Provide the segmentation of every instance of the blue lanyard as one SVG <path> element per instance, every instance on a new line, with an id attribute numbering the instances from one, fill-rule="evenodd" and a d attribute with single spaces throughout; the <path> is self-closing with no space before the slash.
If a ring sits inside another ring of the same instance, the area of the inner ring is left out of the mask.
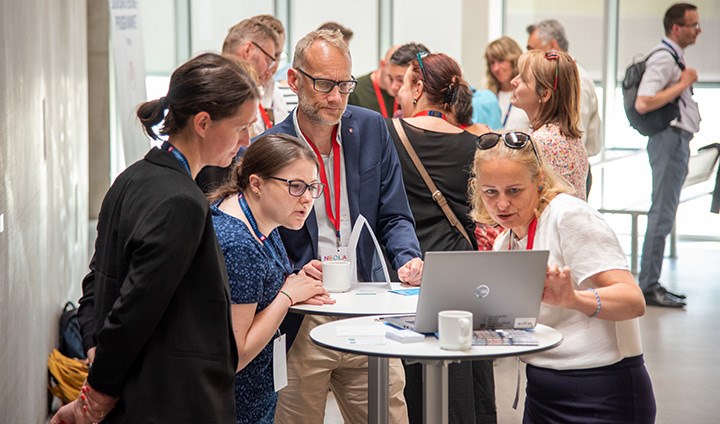
<path id="1" fill-rule="evenodd" d="M 193 176 L 190 168 L 189 163 L 185 156 L 180 151 L 167 141 L 164 141 L 161 148 L 166 151 L 172 154 L 178 161 L 183 166 L 190 176 Z"/>
<path id="2" fill-rule="evenodd" d="M 512 103 L 510 102 L 508 106 L 507 111 L 502 124 L 503 129 L 504 129 L 507 123 L 510 112 L 512 108 Z"/>
<path id="3" fill-rule="evenodd" d="M 242 193 L 238 193 L 238 202 L 250 225 L 254 233 L 258 238 L 263 246 L 269 254 L 282 269 L 286 276 L 293 272 L 289 263 L 281 261 L 275 250 L 276 248 L 279 252 L 279 247 L 271 248 L 270 244 L 275 244 L 272 239 L 268 239 L 268 237 L 260 232 L 258 225 L 247 202 Z"/>

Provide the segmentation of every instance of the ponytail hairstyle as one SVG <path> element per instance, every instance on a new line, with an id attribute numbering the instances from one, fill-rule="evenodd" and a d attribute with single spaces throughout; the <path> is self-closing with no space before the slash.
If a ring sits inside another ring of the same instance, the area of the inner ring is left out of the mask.
<path id="1" fill-rule="evenodd" d="M 279 133 L 261 136 L 250 145 L 240 160 L 232 168 L 229 179 L 222 185 L 208 195 L 208 199 L 211 203 L 237 193 L 246 191 L 249 186 L 250 176 L 254 174 L 265 179 L 272 177 L 285 167 L 300 159 L 308 160 L 319 167 L 317 159 L 312 149 L 304 142 L 293 136 Z"/>
<path id="2" fill-rule="evenodd" d="M 161 136 L 171 136 L 179 133 L 193 116 L 200 112 L 207 112 L 213 120 L 220 120 L 234 115 L 245 102 L 260 99 L 260 94 L 254 81 L 235 61 L 214 53 L 204 53 L 190 60 L 179 67 L 172 74 L 167 94 L 161 98 L 143 103 L 137 108 L 137 115 L 147 136 L 155 140 L 161 140 Z M 154 127 L 162 122 L 159 134 L 155 132 Z"/>
<path id="3" fill-rule="evenodd" d="M 454 105 L 457 101 L 461 90 L 469 90 L 469 86 L 466 81 L 462 78 L 462 70 L 455 60 L 443 53 L 427 54 L 422 59 L 423 66 L 425 73 L 421 70 L 417 59 L 411 62 L 411 73 L 413 86 L 418 81 L 423 81 L 423 95 L 427 96 L 428 103 L 443 110 L 442 111 L 452 114 Z"/>

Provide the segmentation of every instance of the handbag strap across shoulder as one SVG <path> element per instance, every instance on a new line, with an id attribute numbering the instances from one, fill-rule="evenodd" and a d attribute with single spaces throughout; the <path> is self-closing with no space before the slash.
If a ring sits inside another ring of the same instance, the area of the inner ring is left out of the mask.
<path id="1" fill-rule="evenodd" d="M 399 118 L 392 118 L 393 125 L 402 143 L 429 190 L 432 198 L 442 210 L 450 224 L 460 232 L 472 247 L 471 240 L 466 230 L 460 222 L 457 217 L 448 204 L 442 192 L 437 187 L 424 166 L 410 143 Z"/>

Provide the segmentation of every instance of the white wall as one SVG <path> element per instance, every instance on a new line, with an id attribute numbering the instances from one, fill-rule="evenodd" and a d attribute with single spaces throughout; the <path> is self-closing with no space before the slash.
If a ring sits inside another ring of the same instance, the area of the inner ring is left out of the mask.
<path id="1" fill-rule="evenodd" d="M 397 44 L 403 44 L 409 42 L 419 42 L 425 45 L 433 52 L 442 52 L 447 54 L 462 63 L 462 31 L 461 0 L 448 0 L 441 2 L 430 0 L 395 0 L 393 16 L 393 41 Z"/>
<path id="2" fill-rule="evenodd" d="M 244 19 L 260 14 L 274 14 L 274 0 L 191 0 L 191 44 L 192 56 L 207 51 L 220 52 L 224 40 L 230 27 Z"/>
<path id="3" fill-rule="evenodd" d="M 378 62 L 385 52 L 378 52 L 378 4 L 374 1 L 340 0 L 291 0 L 291 20 L 290 40 L 292 47 L 307 33 L 316 29 L 325 22 L 332 21 L 336 22 L 351 29 L 354 34 L 349 46 L 351 51 L 353 66 L 352 72 L 356 78 L 377 68 Z"/>
<path id="4" fill-rule="evenodd" d="M 3 120 L 0 129 L 0 214 L 4 214 L 4 229 L 0 234 L 0 368 L 3 374 L 0 389 L 0 421 L 7 423 L 44 423 L 46 416 L 47 357 L 57 342 L 60 311 L 65 301 L 78 298 L 81 279 L 87 267 L 88 171 L 88 115 L 86 9 L 85 0 L 5 0 L 0 3 L 0 111 Z"/>

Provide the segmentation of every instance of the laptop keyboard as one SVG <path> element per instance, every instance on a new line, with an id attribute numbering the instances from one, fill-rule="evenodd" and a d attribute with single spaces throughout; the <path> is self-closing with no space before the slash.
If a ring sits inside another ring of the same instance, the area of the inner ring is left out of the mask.
<path id="1" fill-rule="evenodd" d="M 479 346 L 537 346 L 539 343 L 532 331 L 517 329 L 512 329 L 508 330 L 479 330 L 473 331 L 473 338 L 472 345 Z"/>

